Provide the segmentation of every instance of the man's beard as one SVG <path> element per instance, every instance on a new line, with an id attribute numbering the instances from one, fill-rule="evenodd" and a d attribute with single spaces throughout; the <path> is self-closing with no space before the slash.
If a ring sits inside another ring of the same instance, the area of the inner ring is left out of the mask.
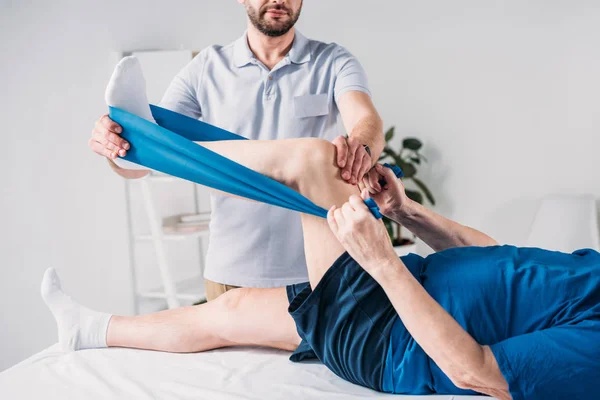
<path id="1" fill-rule="evenodd" d="M 278 4 L 274 5 L 269 4 L 264 6 L 259 10 L 254 9 L 247 3 L 247 10 L 248 16 L 253 25 L 262 33 L 271 37 L 278 37 L 285 34 L 294 26 L 298 19 L 302 8 L 302 3 L 297 12 L 295 13 L 291 10 Z M 265 19 L 266 12 L 272 9 L 284 11 L 288 13 L 289 19 L 286 23 L 282 24 L 269 22 Z"/>

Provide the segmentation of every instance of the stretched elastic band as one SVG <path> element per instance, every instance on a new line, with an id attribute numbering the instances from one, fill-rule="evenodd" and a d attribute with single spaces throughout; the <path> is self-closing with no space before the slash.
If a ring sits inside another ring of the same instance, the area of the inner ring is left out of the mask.
<path id="1" fill-rule="evenodd" d="M 405 175 L 404 174 L 402 170 L 399 166 L 395 165 L 391 165 L 387 163 L 384 163 L 383 165 L 388 168 L 392 169 L 392 170 L 397 178 L 401 178 Z"/>
<path id="2" fill-rule="evenodd" d="M 289 209 L 326 218 L 328 211 L 316 205 L 304 196 L 290 188 L 272 179 L 194 143 L 198 141 L 247 140 L 247 139 L 222 129 L 154 105 L 149 105 L 156 125 L 142 118 L 115 107 L 109 107 L 109 117 L 123 127 L 122 137 L 132 144 L 124 159 L 151 169 L 243 197 Z M 375 202 L 370 198 L 366 203 L 376 219 L 382 217 Z M 386 167 L 393 169 L 397 177 L 401 171 L 398 167 L 385 164 Z"/>
<path id="3" fill-rule="evenodd" d="M 364 200 L 365 205 L 367 205 L 367 206 L 373 215 L 376 219 L 381 219 L 382 215 L 378 206 L 375 201 L 371 198 L 367 198 L 369 199 Z"/>

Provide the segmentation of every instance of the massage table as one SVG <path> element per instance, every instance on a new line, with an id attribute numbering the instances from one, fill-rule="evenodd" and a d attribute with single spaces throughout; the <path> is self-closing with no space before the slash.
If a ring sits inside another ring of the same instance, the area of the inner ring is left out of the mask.
<path id="1" fill-rule="evenodd" d="M 287 400 L 336 399 L 343 400 L 380 398 L 419 399 L 423 396 L 406 396 L 383 394 L 348 382 L 336 376 L 319 362 L 293 363 L 288 360 L 290 352 L 260 348 L 228 348 L 193 354 L 176 354 L 142 350 L 116 348 L 87 350 L 66 353 L 56 344 L 0 373 L 0 399 L 10 400 L 39 399 L 49 400 L 60 399 L 201 399 L 219 400 L 240 399 L 283 399 Z M 477 396 L 430 395 L 427 399 L 449 400 L 454 399 L 466 400 L 484 398 Z"/>

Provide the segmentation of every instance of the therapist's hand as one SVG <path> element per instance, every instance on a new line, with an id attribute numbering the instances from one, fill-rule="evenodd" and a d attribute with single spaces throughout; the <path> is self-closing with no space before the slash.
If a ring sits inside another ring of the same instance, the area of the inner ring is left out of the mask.
<path id="1" fill-rule="evenodd" d="M 130 144 L 119 135 L 122 133 L 122 127 L 118 124 L 110 119 L 106 113 L 96 122 L 90 138 L 88 142 L 89 147 L 96 153 L 112 160 L 116 159 L 119 156 L 124 157 L 127 151 L 130 147 Z"/>
<path id="2" fill-rule="evenodd" d="M 371 157 L 364 148 L 362 143 L 352 137 L 338 136 L 332 141 L 336 148 L 337 158 L 337 164 L 341 171 L 342 179 L 353 185 L 361 181 L 363 177 L 369 170 L 372 166 L 372 161 Z"/>
<path id="3" fill-rule="evenodd" d="M 363 201 L 370 196 L 365 188 L 360 196 L 352 195 L 347 203 L 338 208 L 334 206 L 328 212 L 327 219 L 331 230 L 353 259 L 358 262 L 361 267 L 371 274 L 378 268 L 386 264 L 385 262 L 397 258 L 391 243 L 390 238 L 382 221 L 375 218 Z"/>
<path id="4" fill-rule="evenodd" d="M 406 213 L 412 202 L 407 196 L 402 181 L 396 177 L 392 170 L 380 164 L 376 164 L 368 173 L 359 184 L 361 191 L 366 189 L 379 207 L 382 214 L 389 218 L 396 220 L 396 221 Z M 382 187 L 378 182 L 385 179 L 386 184 Z"/>

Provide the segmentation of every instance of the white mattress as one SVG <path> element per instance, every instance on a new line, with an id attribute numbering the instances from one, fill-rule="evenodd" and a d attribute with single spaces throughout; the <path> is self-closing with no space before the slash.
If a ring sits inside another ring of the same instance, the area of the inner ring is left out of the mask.
<path id="1" fill-rule="evenodd" d="M 174 354 L 128 349 L 112 349 L 90 350 L 71 353 L 62 353 L 57 344 L 0 373 L 0 399 L 115 399 L 257 399 L 360 399 L 392 397 L 347 382 L 336 376 L 321 364 L 316 362 L 299 364 L 288 361 L 289 352 L 264 349 L 232 348 L 194 354 Z M 474 399 L 480 396 L 427 396 L 428 399 Z M 412 399 L 423 398 L 415 396 L 393 396 L 393 398 Z"/>

